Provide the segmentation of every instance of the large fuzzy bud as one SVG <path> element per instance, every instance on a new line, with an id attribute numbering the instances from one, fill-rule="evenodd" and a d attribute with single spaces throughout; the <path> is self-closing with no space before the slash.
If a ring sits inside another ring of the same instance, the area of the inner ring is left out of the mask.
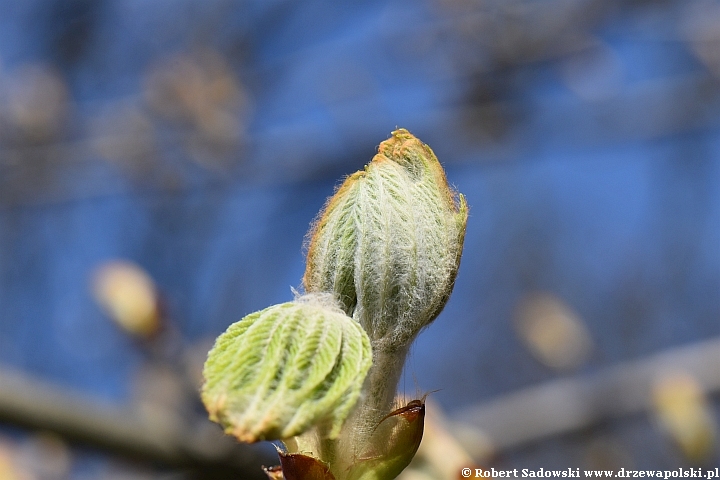
<path id="1" fill-rule="evenodd" d="M 380 144 L 378 153 L 365 169 L 349 176 L 327 203 L 310 232 L 306 271 L 303 280 L 306 292 L 332 292 L 341 303 L 346 313 L 360 322 L 376 348 L 389 351 L 406 347 L 421 329 L 435 319 L 447 302 L 457 273 L 462 249 L 468 212 L 465 199 L 450 188 L 442 168 L 432 150 L 406 130 L 400 129 L 392 133 L 392 137 Z"/>

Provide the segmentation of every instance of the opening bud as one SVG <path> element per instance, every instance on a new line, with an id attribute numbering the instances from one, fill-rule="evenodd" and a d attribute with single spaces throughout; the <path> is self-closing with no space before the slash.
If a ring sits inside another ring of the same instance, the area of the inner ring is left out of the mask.
<path id="1" fill-rule="evenodd" d="M 461 256 L 468 212 L 464 197 L 451 190 L 440 164 L 432 150 L 406 130 L 400 129 L 392 132 L 392 137 L 380 144 L 378 153 L 364 170 L 351 175 L 328 201 L 309 234 L 307 265 L 303 280 L 306 292 L 332 292 L 341 304 L 345 312 L 361 323 L 375 347 L 389 352 L 407 346 L 422 328 L 434 320 L 446 304 L 453 287 Z"/>

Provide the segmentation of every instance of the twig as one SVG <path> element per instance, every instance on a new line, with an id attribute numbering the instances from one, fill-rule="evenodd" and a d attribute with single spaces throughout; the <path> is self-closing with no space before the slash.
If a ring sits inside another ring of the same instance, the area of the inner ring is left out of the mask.
<path id="1" fill-rule="evenodd" d="M 653 385 L 657 379 L 670 372 L 684 372 L 694 377 L 708 393 L 720 392 L 720 337 L 688 346 L 671 349 L 650 357 L 612 367 L 593 375 L 558 380 L 522 390 L 496 399 L 489 403 L 468 408 L 452 415 L 452 419 L 459 429 L 469 426 L 487 435 L 495 448 L 501 450 L 536 441 L 546 437 L 567 433 L 591 426 L 602 420 L 640 413 L 651 407 Z"/>
<path id="2" fill-rule="evenodd" d="M 83 395 L 28 378 L 18 373 L 0 371 L 0 421 L 34 429 L 49 430 L 69 439 L 146 461 L 160 462 L 170 467 L 191 471 L 205 478 L 264 478 L 259 466 L 275 464 L 277 460 L 251 447 L 235 443 L 231 438 L 223 435 L 218 426 L 199 418 L 194 425 L 189 422 L 183 424 L 165 419 L 145 417 L 133 410 L 91 400 Z"/>

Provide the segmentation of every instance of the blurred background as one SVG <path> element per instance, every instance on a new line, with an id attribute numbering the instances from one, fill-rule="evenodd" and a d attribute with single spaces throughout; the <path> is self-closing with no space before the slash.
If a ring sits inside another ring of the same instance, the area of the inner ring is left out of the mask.
<path id="1" fill-rule="evenodd" d="M 720 380 L 720 4 L 714 1 L 514 0 L 457 0 L 334 2 L 194 0 L 0 0 L 0 480 L 263 478 L 259 466 L 276 464 L 273 448 L 238 446 L 207 421 L 197 398 L 200 368 L 215 336 L 246 314 L 291 299 L 304 271 L 303 240 L 311 221 L 342 178 L 364 166 L 395 127 L 406 127 L 435 150 L 452 184 L 467 197 L 471 210 L 463 258 L 454 293 L 444 313 L 417 339 L 400 385 L 409 399 L 431 391 L 424 447 L 404 479 L 454 479 L 462 466 L 521 468 L 663 469 L 719 466 L 718 423 Z"/>

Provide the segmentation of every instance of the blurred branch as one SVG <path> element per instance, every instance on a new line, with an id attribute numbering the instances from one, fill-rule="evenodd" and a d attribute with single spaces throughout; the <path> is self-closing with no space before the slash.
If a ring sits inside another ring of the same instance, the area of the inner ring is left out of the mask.
<path id="1" fill-rule="evenodd" d="M 276 463 L 276 460 L 251 447 L 234 442 L 231 438 L 222 434 L 220 428 L 204 419 L 182 424 L 167 417 L 142 415 L 136 411 L 93 401 L 78 393 L 72 392 L 31 379 L 17 373 L 0 370 L 0 421 L 34 429 L 49 430 L 69 439 L 146 461 L 160 462 L 170 467 L 179 468 L 193 472 L 202 478 L 264 478 L 259 465 Z"/>
<path id="2" fill-rule="evenodd" d="M 496 399 L 488 403 L 468 408 L 458 412 L 452 416 L 453 430 L 457 429 L 462 438 L 462 430 L 476 429 L 488 437 L 494 447 L 499 450 L 507 449 L 555 435 L 565 434 L 591 426 L 603 420 L 644 412 L 653 407 L 652 390 L 656 381 L 668 373 L 682 372 L 694 377 L 707 393 L 717 393 L 720 389 L 720 337 L 690 346 L 671 349 L 650 357 L 612 367 L 592 375 L 556 380 L 534 387 L 527 388 Z"/>

